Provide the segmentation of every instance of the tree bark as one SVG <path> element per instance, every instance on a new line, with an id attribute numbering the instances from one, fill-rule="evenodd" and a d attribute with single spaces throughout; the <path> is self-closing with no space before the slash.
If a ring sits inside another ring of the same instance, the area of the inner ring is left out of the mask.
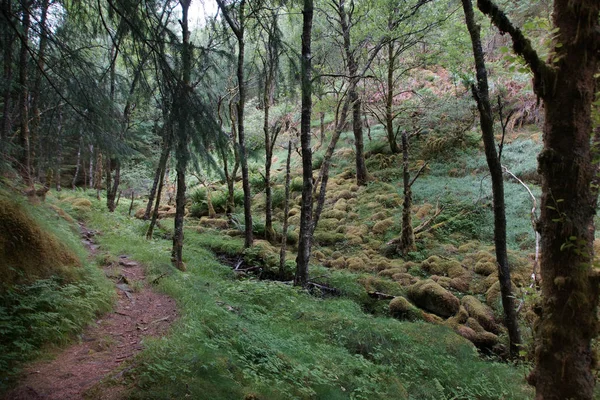
<path id="1" fill-rule="evenodd" d="M 292 143 L 291 139 L 288 143 L 288 150 L 286 162 L 285 190 L 283 221 L 280 255 L 279 271 L 280 279 L 285 279 L 285 272 L 286 252 L 287 248 L 288 220 L 289 207 L 290 187 L 290 170 L 292 147 Z"/>
<path id="2" fill-rule="evenodd" d="M 38 164 L 37 153 L 41 151 L 39 144 L 39 135 L 41 120 L 40 108 L 41 98 L 41 91 L 43 72 L 45 65 L 45 56 L 48 39 L 46 32 L 46 23 L 49 4 L 49 0 L 42 0 L 41 5 L 41 13 L 39 25 L 40 33 L 37 64 L 33 89 L 31 96 L 32 101 L 31 106 L 33 116 L 31 130 L 31 142 L 30 144 L 32 169 Z"/>
<path id="3" fill-rule="evenodd" d="M 394 81 L 393 77 L 395 68 L 394 41 L 390 41 L 387 45 L 388 54 L 387 75 L 387 87 L 385 111 L 386 132 L 391 151 L 394 154 L 401 153 L 396 140 L 396 135 L 393 126 L 394 115 L 393 114 L 394 85 Z"/>
<path id="4" fill-rule="evenodd" d="M 400 242 L 400 251 L 403 256 L 405 256 L 410 252 L 416 250 L 415 242 L 415 238 L 412 226 L 412 218 L 411 214 L 412 208 L 412 194 L 409 169 L 409 161 L 408 138 L 407 132 L 404 130 L 402 134 L 403 166 L 403 192 L 404 196 L 402 214 L 402 222 Z"/>
<path id="5" fill-rule="evenodd" d="M 480 27 L 476 24 L 471 0 L 462 0 L 466 23 L 470 34 L 476 69 L 477 79 L 477 86 L 472 85 L 472 91 L 478 106 L 480 118 L 480 123 L 486 158 L 491 177 L 494 209 L 494 242 L 503 309 L 505 324 L 508 330 L 510 345 L 510 355 L 517 358 L 521 342 L 510 274 L 510 269 L 508 261 L 506 237 L 506 223 L 503 174 L 501 163 L 496 147 L 494 135 L 494 121 L 489 96 L 487 73 L 480 36 Z"/>
<path id="6" fill-rule="evenodd" d="M 308 273 L 312 239 L 313 185 L 311 139 L 310 127 L 311 123 L 312 101 L 311 97 L 312 93 L 311 44 L 312 24 L 314 9 L 313 0 L 304 0 L 303 15 L 302 45 L 301 54 L 302 103 L 301 110 L 301 131 L 300 135 L 302 159 L 303 181 L 299 242 L 296 263 L 296 271 L 294 282 L 295 286 L 305 286 L 308 281 Z"/>
<path id="7" fill-rule="evenodd" d="M 81 150 L 83 146 L 83 130 L 80 130 L 80 134 L 79 143 L 76 160 L 76 167 L 72 182 L 72 190 L 75 190 L 78 175 L 81 164 Z"/>
<path id="8" fill-rule="evenodd" d="M 1 125 L 0 139 L 6 140 L 10 135 L 12 129 L 11 124 L 11 108 L 12 92 L 13 62 L 13 48 L 14 36 L 9 27 L 11 22 L 7 20 L 3 22 L 3 45 L 4 49 L 3 60 L 3 67 L 4 79 L 6 83 L 3 94 L 2 127 Z M 3 20 L 12 15 L 12 0 L 3 0 L 2 3 L 3 12 L 2 13 L 5 17 Z"/>
<path id="9" fill-rule="evenodd" d="M 353 124 L 353 129 L 355 144 L 356 177 L 357 185 L 361 186 L 366 184 L 368 180 L 368 174 L 365 161 L 364 150 L 364 146 L 363 129 L 361 117 L 362 105 L 357 90 L 358 83 L 360 79 L 358 75 L 358 66 L 351 44 L 351 40 L 350 31 L 352 22 L 351 17 L 346 13 L 345 6 L 345 0 L 340 0 L 338 4 L 338 12 L 340 19 L 341 30 L 343 35 L 344 49 L 346 55 L 348 72 L 350 81 L 348 95 L 352 104 Z"/>
<path id="10" fill-rule="evenodd" d="M 153 231 L 158 219 L 160 202 L 161 198 L 164 181 L 166 170 L 166 162 L 164 168 L 164 169 L 160 171 L 158 184 L 154 208 L 152 212 L 152 216 L 150 224 L 146 233 L 146 239 L 150 240 L 153 236 Z"/>
<path id="11" fill-rule="evenodd" d="M 542 61 L 526 38 L 490 0 L 478 0 L 479 9 L 502 31 L 510 34 L 515 52 L 523 57 L 533 72 L 535 93 L 544 101 L 544 147 L 538 158 L 538 170 L 542 176 L 542 199 L 540 220 L 537 227 L 541 235 L 541 283 L 542 299 L 541 316 L 535 327 L 536 344 L 535 367 L 529 377 L 529 382 L 536 387 L 536 399 L 593 399 L 595 385 L 594 362 L 591 341 L 597 336 L 598 324 L 597 312 L 599 277 L 593 265 L 594 218 L 597 199 L 597 189 L 591 185 L 597 172 L 590 143 L 592 129 L 591 114 L 600 47 L 599 24 L 600 2 L 593 0 L 554 0 L 553 26 L 559 31 L 555 36 L 553 54 L 547 64 Z"/>
<path id="12" fill-rule="evenodd" d="M 189 98 L 191 90 L 192 47 L 190 41 L 190 33 L 188 23 L 188 12 L 191 0 L 180 0 L 182 11 L 182 17 L 180 21 L 182 32 L 183 43 L 181 56 L 182 60 L 182 81 L 179 86 L 179 90 L 178 101 L 173 102 L 177 109 L 178 139 L 176 150 L 176 156 L 177 160 L 176 167 L 177 182 L 176 201 L 176 211 L 174 225 L 173 246 L 171 259 L 174 266 L 178 269 L 182 271 L 186 270 L 182 257 L 184 234 L 183 227 L 184 223 L 186 186 L 185 177 L 189 157 L 188 142 L 188 135 L 189 113 L 188 109 Z"/>
<path id="13" fill-rule="evenodd" d="M 20 121 L 20 137 L 21 153 L 20 160 L 25 181 L 28 186 L 32 186 L 33 182 L 31 174 L 31 158 L 30 137 L 29 114 L 28 66 L 28 39 L 31 22 L 29 9 L 33 1 L 23 1 L 22 6 L 22 21 L 21 46 L 19 58 L 19 74 L 20 94 L 19 99 Z"/>
<path id="14" fill-rule="evenodd" d="M 331 163 L 331 159 L 335 150 L 338 140 L 346 123 L 348 113 L 350 104 L 350 98 L 345 98 L 336 127 L 324 156 L 323 162 L 319 172 L 319 175 L 315 184 L 320 186 L 319 192 L 317 200 L 317 205 L 313 217 L 312 232 L 314 233 L 318 224 L 325 203 L 326 191 L 329 175 L 329 170 Z"/>
<path id="15" fill-rule="evenodd" d="M 163 147 L 157 168 L 155 173 L 155 177 L 153 183 L 149 196 L 148 202 L 146 208 L 143 218 L 144 220 L 148 220 L 152 211 L 152 204 L 157 193 L 158 184 L 164 175 L 166 169 L 166 165 L 171 151 L 172 135 L 171 131 L 168 129 L 165 131 Z"/>
<path id="16" fill-rule="evenodd" d="M 246 90 L 244 78 L 244 63 L 245 41 L 244 37 L 245 25 L 245 12 L 246 0 L 241 0 L 239 4 L 239 11 L 237 24 L 232 18 L 222 0 L 216 0 L 228 24 L 236 36 L 238 44 L 238 58 L 237 69 L 238 91 L 237 116 L 238 128 L 238 141 L 240 148 L 240 157 L 242 172 L 242 183 L 244 195 L 244 206 L 245 238 L 244 247 L 247 248 L 251 247 L 253 243 L 253 226 L 251 210 L 251 193 L 249 181 L 249 175 L 247 159 L 247 152 L 245 142 L 244 119 L 244 113 Z"/>
<path id="17" fill-rule="evenodd" d="M 57 147 L 56 170 L 56 191 L 59 192 L 62 190 L 61 183 L 61 175 L 63 159 L 63 114 L 62 109 L 59 109 L 59 115 L 57 131 Z"/>

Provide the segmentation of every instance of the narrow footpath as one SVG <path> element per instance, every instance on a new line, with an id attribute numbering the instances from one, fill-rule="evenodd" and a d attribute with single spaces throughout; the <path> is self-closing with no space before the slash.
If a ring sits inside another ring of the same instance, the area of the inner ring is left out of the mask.
<path id="1" fill-rule="evenodd" d="M 121 383 L 123 375 L 132 368 L 132 357 L 142 349 L 146 336 L 159 337 L 166 334 L 170 326 L 177 317 L 176 301 L 167 296 L 153 291 L 145 281 L 144 268 L 126 255 L 121 255 L 117 262 L 104 267 L 105 274 L 115 283 L 115 288 L 118 298 L 114 310 L 102 316 L 87 327 L 79 337 L 79 342 L 58 351 L 50 361 L 38 361 L 27 366 L 17 387 L 6 395 L 6 399 L 16 400 L 35 399 L 62 400 L 86 398 L 104 400 L 122 399 L 125 395 L 126 387 Z M 82 239 L 93 258 L 97 252 L 98 248 L 94 241 L 95 232 L 81 226 Z M 114 379 L 110 385 L 103 385 L 102 390 L 95 390 L 93 386 L 104 379 Z"/>

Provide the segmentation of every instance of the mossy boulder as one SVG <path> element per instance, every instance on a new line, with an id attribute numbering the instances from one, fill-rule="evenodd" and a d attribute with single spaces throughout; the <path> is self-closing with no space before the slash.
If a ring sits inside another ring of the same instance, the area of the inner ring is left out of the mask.
<path id="1" fill-rule="evenodd" d="M 501 299 L 500 282 L 496 282 L 485 292 L 486 298 L 486 303 L 493 309 L 497 311 L 502 311 Z"/>
<path id="2" fill-rule="evenodd" d="M 471 317 L 473 318 L 487 331 L 497 334 L 501 331 L 500 325 L 496 322 L 493 311 L 490 307 L 482 303 L 474 296 L 467 295 L 461 299 L 461 303 L 465 308 Z"/>
<path id="3" fill-rule="evenodd" d="M 463 276 L 467 272 L 463 266 L 457 260 L 439 257 L 440 256 L 432 256 L 427 259 L 421 263 L 421 269 L 432 275 L 445 276 L 452 278 L 457 278 Z"/>
<path id="4" fill-rule="evenodd" d="M 432 280 L 428 279 L 416 283 L 409 288 L 407 293 L 410 300 L 419 307 L 425 310 L 445 318 L 452 316 L 458 312 L 460 307 L 460 302 L 457 297 Z"/>
<path id="5" fill-rule="evenodd" d="M 347 214 L 346 212 L 338 210 L 332 209 L 333 210 L 328 210 L 323 212 L 321 216 L 321 218 L 334 218 L 338 220 L 342 220 L 346 218 Z"/>
<path id="6" fill-rule="evenodd" d="M 342 198 L 342 199 L 337 200 L 333 207 L 335 211 L 336 210 L 346 212 L 348 208 L 347 200 Z"/>
<path id="7" fill-rule="evenodd" d="M 229 225 L 228 221 L 226 219 L 202 217 L 200 220 L 200 225 L 217 229 L 223 230 L 228 229 Z"/>
<path id="8" fill-rule="evenodd" d="M 412 321 L 417 320 L 423 320 L 423 312 L 418 308 L 409 302 L 406 298 L 401 296 L 398 296 L 390 301 L 389 307 L 389 311 L 391 315 L 395 318 L 402 320 L 408 320 Z"/>
<path id="9" fill-rule="evenodd" d="M 475 264 L 474 271 L 477 273 L 484 276 L 488 276 L 492 274 L 497 271 L 497 267 L 495 262 L 494 261 L 486 260 L 480 260 Z"/>
<path id="10" fill-rule="evenodd" d="M 473 329 L 467 326 L 463 325 L 459 325 L 455 330 L 458 334 L 470 341 L 479 349 L 487 349 L 489 350 L 499 343 L 499 337 L 489 332 L 477 332 Z"/>
<path id="11" fill-rule="evenodd" d="M 55 235 L 38 223 L 38 221 L 30 217 L 24 206 L 0 194 L 0 286 L 32 282 L 37 279 L 48 278 L 54 275 L 60 275 L 68 280 L 75 279 L 80 271 L 81 261 L 73 251 Z"/>
<path id="12" fill-rule="evenodd" d="M 386 233 L 394 224 L 394 220 L 391 218 L 389 218 L 378 222 L 373 226 L 372 231 L 374 233 L 378 235 L 380 235 Z"/>
<path id="13" fill-rule="evenodd" d="M 134 217 L 138 219 L 142 219 L 145 213 L 146 209 L 144 208 L 140 208 L 134 213 Z"/>

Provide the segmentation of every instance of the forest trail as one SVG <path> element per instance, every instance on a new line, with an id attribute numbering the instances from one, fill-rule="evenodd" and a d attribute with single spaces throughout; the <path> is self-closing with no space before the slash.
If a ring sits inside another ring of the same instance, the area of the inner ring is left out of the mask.
<path id="1" fill-rule="evenodd" d="M 175 301 L 166 295 L 154 292 L 145 282 L 145 273 L 143 267 L 125 255 L 120 255 L 117 262 L 104 267 L 105 274 L 115 282 L 115 287 L 118 297 L 114 310 L 102 316 L 85 329 L 79 337 L 79 342 L 57 352 L 52 360 L 34 362 L 25 368 L 18 386 L 4 397 L 13 400 L 38 399 L 58 400 L 91 398 L 98 399 L 118 399 L 123 398 L 125 387 L 119 384 L 119 380 L 130 367 L 120 367 L 143 348 L 144 338 L 149 336 L 158 337 L 166 334 L 170 326 L 178 316 Z M 94 242 L 95 232 L 81 226 L 82 240 L 88 249 L 92 258 L 98 252 L 98 246 Z M 115 379 L 115 385 L 103 387 L 101 392 L 87 393 L 104 378 Z"/>

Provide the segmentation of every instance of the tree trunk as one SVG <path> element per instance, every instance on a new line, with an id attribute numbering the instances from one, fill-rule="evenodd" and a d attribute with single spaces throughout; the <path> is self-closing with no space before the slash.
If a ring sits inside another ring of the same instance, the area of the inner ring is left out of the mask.
<path id="1" fill-rule="evenodd" d="M 593 399 L 595 386 L 594 357 L 590 343 L 599 330 L 597 314 L 599 275 L 593 265 L 594 217 L 597 200 L 597 188 L 591 186 L 597 169 L 590 144 L 592 131 L 591 116 L 599 54 L 599 22 L 600 2 L 593 0 L 555 0 L 552 17 L 557 33 L 554 38 L 554 47 L 549 63 L 544 63 L 524 36 L 490 0 L 477 0 L 480 10 L 491 17 L 492 21 L 501 31 L 509 33 L 513 41 L 513 48 L 528 64 L 534 75 L 534 91 L 545 102 L 544 147 L 538 158 L 538 170 L 542 176 L 542 199 L 540 220 L 537 227 L 541 235 L 541 283 L 542 299 L 541 316 L 535 327 L 536 344 L 535 367 L 528 379 L 536 388 L 536 399 Z"/>
<path id="2" fill-rule="evenodd" d="M 132 210 L 133 210 L 135 194 L 135 191 L 132 191 L 131 196 L 131 201 L 128 213 L 128 216 L 131 216 Z"/>
<path id="3" fill-rule="evenodd" d="M 28 39 L 30 26 L 31 24 L 29 7 L 32 5 L 32 1 L 24 1 L 22 4 L 22 19 L 21 46 L 19 60 L 19 73 L 20 95 L 19 99 L 20 121 L 20 135 L 21 155 L 20 160 L 25 181 L 28 186 L 32 186 L 33 182 L 31 174 L 31 160 L 30 137 L 29 114 L 28 66 Z"/>
<path id="4" fill-rule="evenodd" d="M 165 168 L 160 171 L 158 184 L 154 208 L 152 212 L 152 216 L 150 224 L 146 233 L 146 239 L 152 239 L 154 227 L 156 225 L 159 213 L 159 209 L 162 192 L 166 170 L 166 162 L 165 164 Z"/>
<path id="5" fill-rule="evenodd" d="M 89 175 L 88 173 L 89 178 L 88 187 L 89 189 L 93 189 L 95 187 L 94 184 L 94 145 L 90 143 L 89 148 Z"/>
<path id="6" fill-rule="evenodd" d="M 176 211 L 174 223 L 173 248 L 171 257 L 173 265 L 181 271 L 185 271 L 186 267 L 182 259 L 182 254 L 184 235 L 183 227 L 184 223 L 186 186 L 185 177 L 189 154 L 188 148 L 189 100 L 190 93 L 192 89 L 190 85 L 191 77 L 192 48 L 190 42 L 190 33 L 188 25 L 188 12 L 191 0 L 180 0 L 182 8 L 182 17 L 180 21 L 182 29 L 183 46 L 182 47 L 182 81 L 180 84 L 178 99 L 174 104 L 177 108 L 178 138 L 176 153 L 177 162 L 176 165 L 177 182 L 176 201 Z"/>
<path id="7" fill-rule="evenodd" d="M 57 134 L 57 140 L 58 142 L 57 147 L 56 170 L 56 191 L 59 192 L 62 190 L 61 185 L 61 175 L 63 159 L 63 114 L 62 109 L 59 109 L 59 116 Z"/>
<path id="8" fill-rule="evenodd" d="M 510 345 L 510 355 L 517 358 L 521 343 L 516 310 L 514 302 L 507 251 L 506 234 L 506 221 L 503 176 L 501 161 L 497 152 L 494 136 L 494 121 L 489 96 L 488 81 L 480 35 L 480 27 L 476 24 L 471 0 L 462 0 L 466 22 L 471 38 L 477 76 L 477 86 L 472 85 L 473 94 L 477 103 L 480 116 L 480 123 L 486 158 L 491 177 L 494 209 L 494 241 L 503 309 L 504 309 L 505 324 L 508 330 Z"/>
<path id="9" fill-rule="evenodd" d="M 247 152 L 245 143 L 244 120 L 244 112 L 246 92 L 246 87 L 244 79 L 244 61 L 245 43 L 244 39 L 245 23 L 245 12 L 246 0 L 241 0 L 239 4 L 239 11 L 237 24 L 232 18 L 222 0 L 217 0 L 217 3 L 222 12 L 225 19 L 236 36 L 238 44 L 238 58 L 237 69 L 238 91 L 237 116 L 238 128 L 238 141 L 240 149 L 240 157 L 242 172 L 242 183 L 244 195 L 245 242 L 243 247 L 247 248 L 251 247 L 253 243 L 253 225 L 251 211 L 251 196 L 247 158 Z"/>
<path id="10" fill-rule="evenodd" d="M 247 248 L 251 247 L 253 243 L 253 224 L 251 212 L 251 191 L 249 181 L 249 175 L 247 157 L 247 152 L 245 142 L 244 119 L 245 95 L 246 89 L 244 79 L 244 53 L 245 49 L 244 34 L 244 12 L 245 0 L 240 1 L 240 21 L 241 33 L 238 37 L 238 70 L 239 100 L 237 105 L 238 127 L 238 141 L 240 148 L 240 154 L 242 173 L 242 181 L 244 196 L 245 237 L 244 247 Z"/>
<path id="11" fill-rule="evenodd" d="M 314 233 L 318 224 L 324 206 L 326 194 L 326 190 L 329 174 L 329 170 L 331 163 L 331 159 L 339 138 L 346 123 L 350 102 L 349 98 L 345 98 L 336 127 L 323 159 L 322 165 L 315 186 L 319 185 L 320 188 L 317 200 L 317 205 L 313 217 L 312 232 Z"/>
<path id="12" fill-rule="evenodd" d="M 39 25 L 40 34 L 38 54 L 34 85 L 32 95 L 31 93 L 32 103 L 32 112 L 33 116 L 31 130 L 31 144 L 30 142 L 32 168 L 38 165 L 37 154 L 40 150 L 39 138 L 39 134 L 41 122 L 40 105 L 41 101 L 41 91 L 43 72 L 45 65 L 45 56 L 48 39 L 46 32 L 46 23 L 49 4 L 49 0 L 42 0 L 41 5 L 41 13 Z"/>
<path id="13" fill-rule="evenodd" d="M 273 153 L 272 142 L 269 121 L 270 99 L 270 95 L 272 84 L 272 75 L 269 70 L 265 79 L 264 95 L 263 99 L 264 113 L 264 123 L 263 128 L 264 132 L 265 152 L 265 189 L 266 195 L 265 218 L 265 239 L 269 241 L 273 241 L 275 237 L 275 232 L 273 228 L 272 217 L 272 200 L 271 177 L 271 169 Z"/>
<path id="14" fill-rule="evenodd" d="M 72 182 L 72 189 L 75 190 L 76 186 L 77 179 L 79 172 L 79 171 L 81 164 L 81 150 L 83 146 L 83 130 L 80 130 L 80 134 L 79 143 L 76 160 L 76 167 Z"/>
<path id="15" fill-rule="evenodd" d="M 169 129 L 165 132 L 164 139 L 163 148 L 159 159 L 159 163 L 156 170 L 152 188 L 150 192 L 148 201 L 145 212 L 143 218 L 145 220 L 149 220 L 152 209 L 152 204 L 156 195 L 158 183 L 161 178 L 164 174 L 166 169 L 166 165 L 171 151 L 171 141 L 172 134 Z"/>
<path id="16" fill-rule="evenodd" d="M 12 15 L 12 0 L 2 0 L 3 30 L 3 45 L 4 49 L 3 60 L 3 71 L 6 84 L 3 95 L 2 123 L 0 135 L 0 139 L 5 140 L 10 136 L 12 128 L 11 125 L 11 107 L 12 93 L 13 57 L 13 48 L 14 36 L 12 31 L 10 28 L 10 21 L 5 19 Z"/>
<path id="17" fill-rule="evenodd" d="M 348 95 L 352 104 L 353 118 L 353 130 L 355 142 L 356 177 L 357 185 L 361 186 L 366 184 L 368 180 L 368 176 L 364 154 L 364 143 L 362 122 L 361 118 L 362 104 L 357 91 L 357 86 L 359 81 L 358 70 L 358 66 L 351 45 L 351 38 L 350 34 L 351 18 L 345 11 L 345 1 L 341 0 L 338 5 L 338 11 L 340 19 L 341 30 L 343 35 L 344 49 L 346 55 L 348 72 L 350 81 Z"/>
<path id="18" fill-rule="evenodd" d="M 291 139 L 288 143 L 288 151 L 286 163 L 285 191 L 282 234 L 280 254 L 279 273 L 280 279 L 285 279 L 285 272 L 286 252 L 287 248 L 288 220 L 289 207 L 290 187 L 290 170 L 292 147 L 292 142 Z"/>
<path id="19" fill-rule="evenodd" d="M 312 94 L 311 44 L 312 23 L 314 10 L 313 0 L 304 0 L 301 60 L 302 93 L 301 98 L 301 131 L 300 135 L 302 159 L 303 181 L 300 227 L 296 272 L 294 282 L 295 286 L 305 286 L 308 281 L 308 271 L 312 240 L 312 226 L 313 198 L 312 194 L 313 186 L 311 141 L 310 126 L 311 128 Z"/>
<path id="20" fill-rule="evenodd" d="M 402 222 L 400 244 L 400 251 L 403 256 L 405 256 L 410 252 L 416 250 L 414 232 L 413 233 L 411 212 L 412 204 L 412 194 L 409 169 L 409 161 L 408 138 L 407 132 L 404 130 L 402 133 L 403 167 L 403 192 L 404 196 L 402 214 Z"/>
<path id="21" fill-rule="evenodd" d="M 112 171 L 111 173 L 110 167 L 107 171 L 107 207 L 110 213 L 115 211 L 116 207 L 115 199 L 118 191 L 118 187 L 120 183 L 120 163 L 119 158 L 115 159 L 114 176 L 112 186 L 109 185 L 109 181 Z"/>
<path id="22" fill-rule="evenodd" d="M 394 84 L 393 78 L 395 66 L 394 42 L 390 41 L 387 46 L 388 50 L 387 79 L 387 87 L 385 112 L 386 132 L 391 151 L 394 155 L 400 152 L 396 139 L 396 135 L 393 126 L 394 115 L 393 114 Z"/>

